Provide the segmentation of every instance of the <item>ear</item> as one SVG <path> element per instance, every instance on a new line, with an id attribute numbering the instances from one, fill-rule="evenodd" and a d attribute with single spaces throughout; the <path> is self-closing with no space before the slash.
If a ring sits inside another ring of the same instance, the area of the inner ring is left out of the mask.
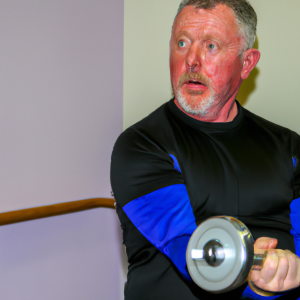
<path id="1" fill-rule="evenodd" d="M 248 77 L 250 73 L 254 68 L 258 62 L 260 58 L 260 52 L 256 49 L 251 48 L 251 49 L 246 50 L 243 54 L 242 60 L 243 66 L 241 73 L 241 77 L 244 81 Z"/>

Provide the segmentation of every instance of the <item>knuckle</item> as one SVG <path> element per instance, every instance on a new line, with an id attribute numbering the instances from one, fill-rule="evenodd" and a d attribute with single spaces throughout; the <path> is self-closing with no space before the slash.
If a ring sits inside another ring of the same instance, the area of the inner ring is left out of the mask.
<path id="1" fill-rule="evenodd" d="M 291 252 L 288 256 L 288 258 L 291 264 L 296 265 L 297 265 L 297 257 L 292 253 Z"/>
<path id="2" fill-rule="evenodd" d="M 280 258 L 280 264 L 284 265 L 288 265 L 289 263 L 289 261 L 287 257 L 285 256 L 281 257 Z"/>
<path id="3" fill-rule="evenodd" d="M 268 269 L 272 272 L 277 270 L 277 268 L 278 264 L 276 260 L 272 259 L 269 259 L 267 266 Z"/>

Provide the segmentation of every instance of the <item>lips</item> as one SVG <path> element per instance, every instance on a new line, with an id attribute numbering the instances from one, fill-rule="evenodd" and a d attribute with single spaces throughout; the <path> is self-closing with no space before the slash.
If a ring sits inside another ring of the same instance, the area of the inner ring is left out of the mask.
<path id="1" fill-rule="evenodd" d="M 203 90 L 207 88 L 207 86 L 203 83 L 200 81 L 196 79 L 190 79 L 184 82 L 184 84 L 185 88 L 192 90 Z"/>
<path id="2" fill-rule="evenodd" d="M 183 88 L 183 90 L 185 90 L 189 93 L 197 94 L 201 94 L 207 90 L 208 88 L 209 90 L 210 83 L 209 78 L 203 74 L 193 73 L 185 73 L 180 76 L 180 77 L 178 85 L 178 89 Z"/>
<path id="3" fill-rule="evenodd" d="M 202 85 L 206 85 L 204 84 L 200 81 L 196 80 L 189 80 L 185 82 L 185 84 L 189 84 Z"/>

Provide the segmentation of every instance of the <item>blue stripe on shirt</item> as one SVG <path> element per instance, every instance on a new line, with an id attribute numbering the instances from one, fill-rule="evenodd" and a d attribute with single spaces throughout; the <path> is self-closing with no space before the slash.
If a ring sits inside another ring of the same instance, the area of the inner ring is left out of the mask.
<path id="1" fill-rule="evenodd" d="M 268 300 L 272 300 L 280 297 L 284 295 L 282 294 L 281 294 L 274 296 L 261 296 L 257 294 L 250 289 L 249 284 L 246 289 L 244 291 L 242 295 L 242 297 L 248 297 L 249 298 L 255 300 L 261 300 L 263 299 Z M 244 298 L 240 298 L 242 299 Z"/>
<path id="2" fill-rule="evenodd" d="M 182 173 L 178 162 L 175 156 L 171 154 L 168 155 L 172 158 L 172 159 L 174 163 L 174 169 L 181 173 Z"/>
<path id="3" fill-rule="evenodd" d="M 292 230 L 289 232 L 294 236 L 295 250 L 297 255 L 300 256 L 300 198 L 293 200 L 290 206 L 291 211 L 290 216 L 291 223 L 292 225 Z"/>
<path id="4" fill-rule="evenodd" d="M 191 280 L 186 268 L 185 252 L 191 235 L 197 227 L 188 195 L 187 190 L 184 184 L 178 184 L 165 187 L 131 201 L 123 207 L 124 211 L 135 226 L 153 245 L 168 257 L 169 257 L 185 278 Z"/>
<path id="5" fill-rule="evenodd" d="M 294 156 L 292 159 L 293 159 L 293 166 L 295 169 L 297 161 L 297 160 Z"/>

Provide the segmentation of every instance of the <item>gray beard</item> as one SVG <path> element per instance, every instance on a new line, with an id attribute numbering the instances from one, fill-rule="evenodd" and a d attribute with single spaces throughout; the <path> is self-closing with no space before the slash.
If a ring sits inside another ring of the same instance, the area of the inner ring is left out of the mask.
<path id="1" fill-rule="evenodd" d="M 209 110 L 212 105 L 215 101 L 215 96 L 213 95 L 208 98 L 205 102 L 197 105 L 194 104 L 193 107 L 189 104 L 188 104 L 186 100 L 182 95 L 180 91 L 179 90 L 176 94 L 176 98 L 178 103 L 183 110 L 189 114 L 196 116 L 206 117 L 205 116 L 210 113 Z"/>

